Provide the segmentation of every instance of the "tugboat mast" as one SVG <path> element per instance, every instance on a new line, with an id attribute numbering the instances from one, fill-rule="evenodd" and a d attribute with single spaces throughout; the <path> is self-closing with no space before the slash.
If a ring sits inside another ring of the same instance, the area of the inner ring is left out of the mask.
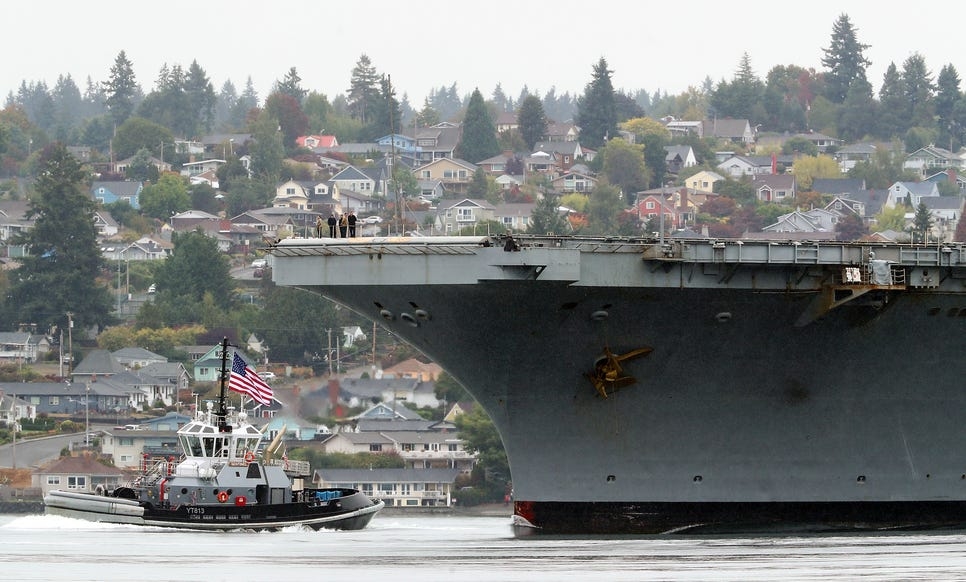
<path id="1" fill-rule="evenodd" d="M 231 432 L 231 427 L 227 422 L 226 393 L 226 388 L 228 380 L 229 369 L 227 364 L 228 360 L 228 349 L 229 345 L 228 338 L 224 336 L 222 344 L 221 356 L 222 360 L 220 376 L 220 388 L 217 407 L 215 411 L 215 415 L 217 419 L 217 426 L 220 433 Z"/>

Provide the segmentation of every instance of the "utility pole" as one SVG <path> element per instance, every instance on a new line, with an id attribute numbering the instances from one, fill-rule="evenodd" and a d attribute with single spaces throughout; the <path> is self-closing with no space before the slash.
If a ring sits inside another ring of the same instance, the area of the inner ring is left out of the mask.
<path id="1" fill-rule="evenodd" d="M 332 345 L 331 328 L 327 328 L 328 345 L 327 352 L 327 356 L 329 376 L 331 377 L 333 373 L 332 358 Z"/>

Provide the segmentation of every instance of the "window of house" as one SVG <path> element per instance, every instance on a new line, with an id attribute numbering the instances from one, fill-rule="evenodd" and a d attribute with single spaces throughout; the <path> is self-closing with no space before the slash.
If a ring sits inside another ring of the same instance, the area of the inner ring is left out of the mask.
<path id="1" fill-rule="evenodd" d="M 51 406 L 55 406 L 59 405 L 60 401 L 60 400 L 59 396 L 50 396 L 49 399 L 49 403 Z"/>
<path id="2" fill-rule="evenodd" d="M 292 187 L 290 187 L 286 189 L 286 194 L 289 195 L 294 195 L 295 193 L 295 189 Z"/>
<path id="3" fill-rule="evenodd" d="M 473 210 L 470 208 L 457 208 L 457 220 L 473 220 Z"/>
<path id="4" fill-rule="evenodd" d="M 655 207 L 655 203 L 652 201 L 647 201 L 645 207 L 647 209 L 654 209 Z"/>
<path id="5" fill-rule="evenodd" d="M 382 445 L 378 443 L 370 443 L 369 448 L 370 452 L 381 452 L 382 450 Z"/>
<path id="6" fill-rule="evenodd" d="M 50 485 L 59 485 L 61 482 L 60 476 L 49 475 L 48 477 L 47 475 L 47 484 Z"/>
<path id="7" fill-rule="evenodd" d="M 431 177 L 431 171 L 429 170 L 422 170 L 421 173 L 421 177 L 424 179 L 430 179 Z"/>
<path id="8" fill-rule="evenodd" d="M 402 443 L 402 451 L 406 452 L 410 452 L 414 451 L 414 444 L 412 443 Z"/>
<path id="9" fill-rule="evenodd" d="M 69 476 L 67 485 L 68 489 L 87 489 L 87 478 L 84 476 Z"/>
<path id="10" fill-rule="evenodd" d="M 378 486 L 378 492 L 383 493 L 390 494 L 394 492 L 394 483 L 380 483 Z"/>
<path id="11" fill-rule="evenodd" d="M 431 445 L 431 449 L 434 451 L 439 451 L 439 443 L 432 443 Z"/>
<path id="12" fill-rule="evenodd" d="M 453 452 L 459 451 L 458 450 L 458 445 L 456 444 L 449 444 L 448 447 L 448 451 Z"/>

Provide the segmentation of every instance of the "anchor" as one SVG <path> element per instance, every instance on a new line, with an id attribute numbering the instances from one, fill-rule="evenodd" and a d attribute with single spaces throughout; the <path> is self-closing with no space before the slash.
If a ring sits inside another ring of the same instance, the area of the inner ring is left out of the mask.
<path id="1" fill-rule="evenodd" d="M 603 355 L 595 361 L 593 372 L 585 374 L 601 397 L 606 398 L 621 388 L 636 383 L 636 378 L 624 374 L 621 362 L 647 355 L 654 350 L 650 347 L 639 348 L 620 355 L 612 353 L 609 347 L 605 347 Z"/>

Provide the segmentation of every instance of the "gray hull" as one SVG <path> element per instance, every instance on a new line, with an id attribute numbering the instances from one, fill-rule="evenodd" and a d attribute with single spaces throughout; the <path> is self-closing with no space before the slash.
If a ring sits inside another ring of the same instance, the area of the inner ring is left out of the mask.
<path id="1" fill-rule="evenodd" d="M 870 247 L 857 245 L 795 246 L 698 242 L 670 245 L 522 239 L 520 252 L 505 252 L 502 246 L 465 247 L 447 239 L 421 239 L 434 250 L 419 250 L 414 243 L 358 239 L 352 247 L 311 240 L 281 242 L 276 251 L 275 282 L 314 290 L 379 321 L 442 365 L 478 399 L 499 429 L 511 464 L 518 523 L 554 532 L 636 532 L 706 530 L 958 527 L 966 521 L 966 361 L 961 352 L 966 330 L 966 272 L 962 249 L 874 248 L 892 277 L 873 281 Z M 641 349 L 647 353 L 620 362 L 623 382 L 594 385 L 595 365 L 607 350 L 618 356 Z"/>

